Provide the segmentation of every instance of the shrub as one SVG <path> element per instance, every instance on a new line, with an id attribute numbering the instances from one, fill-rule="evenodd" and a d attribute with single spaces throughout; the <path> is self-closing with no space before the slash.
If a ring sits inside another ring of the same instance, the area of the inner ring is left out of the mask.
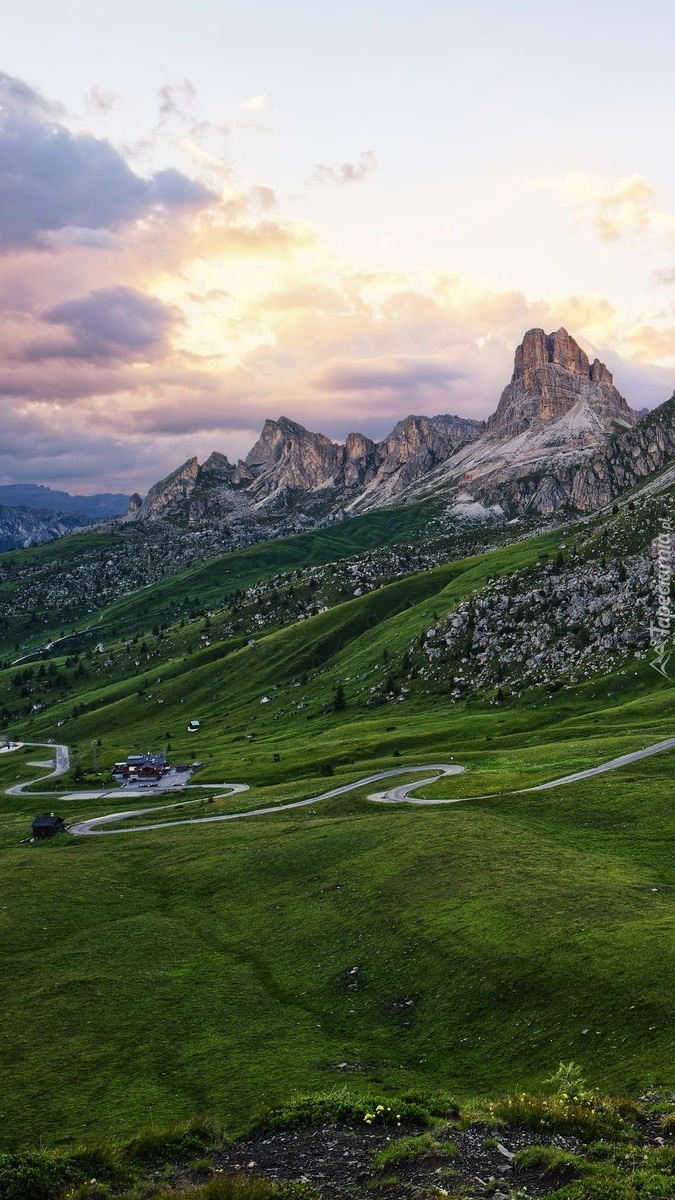
<path id="1" fill-rule="evenodd" d="M 543 1082 L 552 1085 L 552 1090 L 556 1096 L 573 1096 L 581 1098 L 590 1094 L 580 1066 L 572 1061 L 565 1063 L 561 1061 L 557 1069 L 552 1076 Z"/>
<path id="2" fill-rule="evenodd" d="M 298 1182 L 277 1182 L 258 1177 L 253 1178 L 239 1174 L 219 1174 L 201 1186 L 195 1186 L 179 1191 L 180 1200 L 319 1200 L 318 1194 L 311 1186 Z M 175 1200 L 176 1194 L 173 1190 L 158 1195 L 155 1200 Z"/>
<path id="3" fill-rule="evenodd" d="M 675 1133 L 675 1112 L 671 1112 L 663 1116 L 661 1125 L 663 1133 L 667 1136 L 669 1136 Z"/>
<path id="4" fill-rule="evenodd" d="M 376 1123 L 395 1128 L 400 1124 L 431 1125 L 435 1116 L 446 1115 L 451 1106 L 448 1101 L 441 1098 L 400 1097 L 396 1100 L 370 1096 L 360 1096 L 344 1091 L 300 1097 L 277 1109 L 273 1109 L 262 1115 L 253 1124 L 249 1132 L 264 1129 L 289 1129 L 303 1126 L 351 1122 L 372 1124 Z"/>
<path id="5" fill-rule="evenodd" d="M 675 1175 L 675 1148 L 671 1146 L 649 1148 L 646 1152 L 646 1159 L 648 1167 L 656 1169 L 660 1172 L 671 1176 Z"/>
<path id="6" fill-rule="evenodd" d="M 599 1140 L 591 1143 L 587 1148 L 586 1154 L 589 1159 L 602 1161 L 611 1160 L 616 1157 L 617 1149 L 614 1145 L 603 1140 Z"/>
<path id="7" fill-rule="evenodd" d="M 0 1155 L 0 1195 L 3 1200 L 50 1200 L 61 1193 L 67 1185 L 80 1181 L 83 1176 L 77 1176 L 66 1160 L 45 1152 L 28 1152 Z"/>
<path id="8" fill-rule="evenodd" d="M 591 1181 L 577 1181 L 554 1192 L 548 1193 L 548 1200 L 638 1200 L 638 1194 L 634 1185 L 630 1179 L 617 1175 L 613 1176 L 595 1178 Z"/>

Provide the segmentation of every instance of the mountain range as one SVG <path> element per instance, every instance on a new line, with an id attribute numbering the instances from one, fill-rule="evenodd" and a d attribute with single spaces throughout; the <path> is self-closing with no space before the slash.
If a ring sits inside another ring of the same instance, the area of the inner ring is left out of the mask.
<path id="1" fill-rule="evenodd" d="M 342 445 L 286 417 L 266 421 L 258 439 L 246 458 L 233 464 L 217 449 L 201 464 L 194 456 L 151 487 L 145 497 L 104 494 L 85 498 L 34 485 L 0 486 L 0 550 L 51 539 L 84 525 L 111 518 L 130 524 L 147 523 L 189 531 L 206 531 L 225 549 L 321 526 L 381 508 L 435 496 L 444 502 L 449 522 L 502 522 L 524 515 L 543 518 L 561 512 L 591 512 L 675 459 L 675 396 L 651 412 L 636 413 L 617 389 L 606 365 L 590 358 L 564 328 L 548 334 L 541 329 L 530 329 L 516 351 L 512 376 L 487 422 L 449 414 L 405 417 L 380 443 L 353 431 Z"/>
<path id="2" fill-rule="evenodd" d="M 216 451 L 201 465 L 194 456 L 152 487 L 145 498 L 133 495 L 125 521 L 159 521 L 184 527 L 219 526 L 236 544 L 324 524 L 393 504 L 403 504 L 428 496 L 443 496 L 453 519 L 505 520 L 519 514 L 548 515 L 562 510 L 591 511 L 675 457 L 673 400 L 644 415 L 635 412 L 615 387 L 611 373 L 597 358 L 592 362 L 564 328 L 550 334 L 532 328 L 517 349 L 512 377 L 487 423 L 453 415 L 407 416 L 379 444 L 360 433 L 351 433 L 342 445 L 285 417 L 266 421 L 258 440 L 245 459 L 235 464 Z"/>
<path id="3" fill-rule="evenodd" d="M 0 551 L 21 547 L 25 547 L 54 539 L 75 530 L 124 513 L 130 498 L 124 494 L 104 493 L 88 496 L 74 495 L 42 485 L 30 484 L 0 484 Z"/>

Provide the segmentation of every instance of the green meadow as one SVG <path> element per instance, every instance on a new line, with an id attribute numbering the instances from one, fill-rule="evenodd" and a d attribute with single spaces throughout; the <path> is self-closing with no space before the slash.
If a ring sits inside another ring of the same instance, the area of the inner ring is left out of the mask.
<path id="1" fill-rule="evenodd" d="M 0 801 L 2 982 L 0 1139 L 3 1148 L 66 1144 L 92 1136 L 130 1137 L 141 1126 L 212 1113 L 234 1134 L 258 1111 L 303 1092 L 403 1093 L 434 1088 L 465 1098 L 537 1087 L 563 1061 L 575 1060 L 596 1087 L 632 1091 L 675 1080 L 674 1000 L 675 824 L 672 751 L 588 780 L 534 794 L 514 791 L 591 766 L 673 735 L 673 689 L 641 660 L 575 688 L 546 689 L 498 704 L 477 696 L 453 705 L 447 692 L 414 679 L 406 698 L 368 705 L 369 687 L 399 666 L 412 637 L 493 577 L 555 554 L 562 534 L 550 533 L 399 580 L 302 622 L 260 634 L 252 645 L 210 634 L 210 646 L 193 648 L 206 617 L 185 629 L 177 621 L 146 637 L 147 654 L 136 670 L 122 639 L 109 641 L 110 668 L 89 657 L 82 678 L 57 654 L 52 660 L 65 679 L 46 708 L 11 727 L 21 740 L 67 742 L 74 764 L 67 778 Z M 372 804 L 367 787 L 304 808 L 238 820 L 84 838 L 63 835 L 44 845 L 21 844 L 36 812 L 55 810 L 68 821 L 153 803 L 153 797 L 62 800 L 59 789 L 84 787 L 126 752 L 168 748 L 173 761 L 201 760 L 194 784 L 246 782 L 252 790 L 230 799 L 207 787 L 166 799 L 198 801 L 174 816 L 218 815 L 307 798 L 379 770 L 455 761 L 467 771 L 422 788 L 427 797 L 467 799 L 437 808 Z M 1 787 L 39 776 L 51 752 L 36 746 L 0 756 Z M 0 687 L 14 686 L 11 666 L 0 675 Z M 203 722 L 197 735 L 186 730 L 193 717 Z M 336 686 L 344 688 L 345 707 L 336 706 Z M 123 632 L 134 622 L 130 596 Z"/>

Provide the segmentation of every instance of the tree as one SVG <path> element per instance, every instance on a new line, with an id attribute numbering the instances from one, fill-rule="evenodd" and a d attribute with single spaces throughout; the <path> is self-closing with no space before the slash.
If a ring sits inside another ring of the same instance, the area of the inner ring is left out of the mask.
<path id="1" fill-rule="evenodd" d="M 343 684 L 338 684 L 335 694 L 334 701 L 334 711 L 340 711 L 345 709 L 347 704 Z"/>

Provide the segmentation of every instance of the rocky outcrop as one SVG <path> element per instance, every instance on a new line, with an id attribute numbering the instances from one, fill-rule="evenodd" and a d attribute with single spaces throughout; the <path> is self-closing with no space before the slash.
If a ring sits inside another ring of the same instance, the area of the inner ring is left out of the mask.
<path id="1" fill-rule="evenodd" d="M 392 432 L 380 447 L 381 457 L 377 473 L 378 478 L 385 479 L 396 476 L 398 492 L 426 474 L 440 463 L 448 459 L 459 447 L 475 440 L 482 430 L 482 424 L 476 421 L 453 417 L 440 416 L 432 418 L 411 416 L 398 423 Z"/>
<path id="2" fill-rule="evenodd" d="M 614 385 L 612 376 L 607 367 L 597 359 L 591 364 L 587 356 L 565 329 L 547 335 L 541 328 L 528 331 L 516 352 L 512 379 L 503 392 L 496 411 L 488 422 L 488 430 L 500 437 L 511 437 L 541 428 L 544 423 L 557 420 L 579 406 L 580 416 L 589 412 L 597 418 L 596 422 L 583 421 L 583 432 L 599 439 L 604 434 L 629 427 L 638 419 Z"/>
<path id="3" fill-rule="evenodd" d="M 276 421 L 267 420 L 260 438 L 246 459 L 246 465 L 256 478 L 251 492 L 256 501 L 266 501 L 283 493 L 328 489 L 334 493 L 335 502 L 351 507 L 359 504 L 361 491 L 385 499 L 394 496 L 448 457 L 461 445 L 477 437 L 482 427 L 482 423 L 453 416 L 425 417 L 410 416 L 399 422 L 384 442 L 376 443 L 359 433 L 351 433 L 343 446 L 332 442 L 323 435 L 309 432 L 302 426 L 283 417 Z"/>
<path id="4" fill-rule="evenodd" d="M 570 501 L 573 507 L 582 511 L 592 511 L 612 501 L 624 490 L 634 486 L 675 459 L 675 391 L 670 399 L 643 418 L 628 432 L 612 439 L 604 449 L 587 460 L 574 472 L 570 492 Z"/>
<path id="5" fill-rule="evenodd" d="M 312 523 L 341 517 L 367 495 L 376 505 L 394 497 L 467 442 L 479 436 L 482 423 L 453 416 L 423 417 L 411 416 L 400 422 L 385 440 L 379 444 L 359 433 L 349 433 L 344 446 L 283 416 L 276 420 L 266 420 L 260 437 L 244 461 L 233 465 L 221 452 L 213 452 L 201 467 L 195 457 L 152 487 L 144 501 L 134 495 L 125 519 L 178 522 L 189 526 L 226 522 L 235 529 L 272 526 L 281 519 L 283 532 L 291 532 Z"/>
<path id="6" fill-rule="evenodd" d="M 609 472 L 604 457 L 618 438 L 629 434 L 638 419 L 614 385 L 609 369 L 597 359 L 593 363 L 564 328 L 548 335 L 541 328 L 528 331 L 516 352 L 513 374 L 483 435 L 457 452 L 410 490 L 409 496 L 458 488 L 490 509 L 498 505 L 512 514 L 526 511 L 546 516 L 565 508 L 592 507 L 605 492 L 594 481 L 598 471 L 603 481 Z"/>

